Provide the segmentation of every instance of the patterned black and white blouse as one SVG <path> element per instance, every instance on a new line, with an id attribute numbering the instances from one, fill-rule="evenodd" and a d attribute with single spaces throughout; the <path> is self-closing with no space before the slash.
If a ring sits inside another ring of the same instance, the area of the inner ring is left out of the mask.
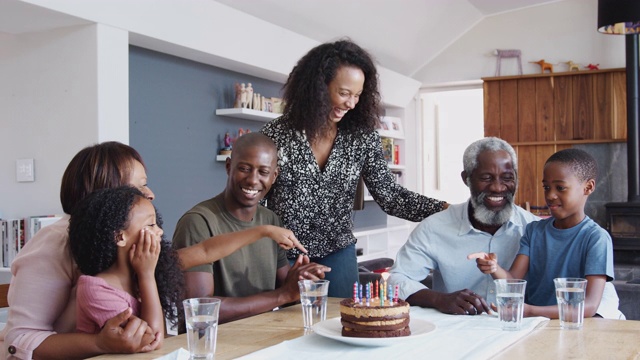
<path id="1" fill-rule="evenodd" d="M 442 210 L 444 202 L 433 199 L 408 190 L 396 183 L 383 155 L 380 136 L 376 131 L 366 134 L 362 132 L 352 133 L 339 129 L 335 141 L 324 170 L 320 169 L 305 135 L 293 129 L 280 117 L 266 124 L 260 131 L 271 138 L 278 146 L 278 155 L 279 175 L 267 197 L 267 207 L 280 216 L 284 226 L 292 231 L 309 252 L 309 258 L 321 258 L 355 243 L 356 239 L 353 234 L 351 213 L 358 181 L 362 175 L 367 188 L 375 200 L 386 213 L 404 219 L 417 222 L 432 214 Z M 295 248 L 287 253 L 289 258 L 296 257 L 300 252 Z"/>

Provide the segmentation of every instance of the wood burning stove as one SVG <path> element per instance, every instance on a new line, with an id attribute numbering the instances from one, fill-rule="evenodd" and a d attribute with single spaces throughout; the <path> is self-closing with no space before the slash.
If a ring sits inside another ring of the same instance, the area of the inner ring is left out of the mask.
<path id="1" fill-rule="evenodd" d="M 636 202 L 619 202 L 615 203 L 606 203 L 607 223 L 607 228 L 612 237 L 613 245 L 614 250 L 640 250 L 640 203 Z"/>

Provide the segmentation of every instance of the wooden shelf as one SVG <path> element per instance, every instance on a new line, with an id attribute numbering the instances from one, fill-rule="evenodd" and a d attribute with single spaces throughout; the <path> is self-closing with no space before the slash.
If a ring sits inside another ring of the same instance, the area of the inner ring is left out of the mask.
<path id="1" fill-rule="evenodd" d="M 517 142 L 509 143 L 513 146 L 524 146 L 547 145 L 565 145 L 588 144 L 594 144 L 611 143 L 626 142 L 626 139 L 591 139 L 587 140 L 566 140 L 544 141 Z"/>
<path id="2" fill-rule="evenodd" d="M 381 137 L 385 137 L 389 138 L 398 139 L 402 140 L 406 138 L 404 136 L 401 132 L 388 130 L 377 129 L 378 132 Z"/>
<path id="3" fill-rule="evenodd" d="M 609 68 L 611 69 L 589 70 L 585 70 L 566 72 L 545 73 L 541 73 L 522 75 L 505 76 L 491 77 L 485 77 L 481 79 L 484 81 L 508 80 L 517 79 L 537 78 L 550 77 L 566 76 L 585 75 L 591 75 L 601 73 L 616 72 L 623 71 L 623 72 L 627 70 L 624 68 Z"/>
<path id="4" fill-rule="evenodd" d="M 283 114 L 262 111 L 244 108 L 230 108 L 226 109 L 216 109 L 216 115 L 225 116 L 235 118 L 247 119 L 249 120 L 267 122 L 276 118 Z"/>

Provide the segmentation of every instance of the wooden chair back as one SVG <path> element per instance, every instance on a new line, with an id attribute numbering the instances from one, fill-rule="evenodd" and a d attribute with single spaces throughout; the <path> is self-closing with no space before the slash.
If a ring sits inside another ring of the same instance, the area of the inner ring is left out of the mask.
<path id="1" fill-rule="evenodd" d="M 9 289 L 9 284 L 0 284 L 0 308 L 7 307 L 9 307 L 8 301 L 7 297 Z"/>

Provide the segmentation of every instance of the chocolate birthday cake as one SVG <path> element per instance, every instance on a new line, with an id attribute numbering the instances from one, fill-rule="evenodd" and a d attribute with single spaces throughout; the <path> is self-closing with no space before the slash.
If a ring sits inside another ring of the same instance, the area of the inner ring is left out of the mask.
<path id="1" fill-rule="evenodd" d="M 380 299 L 374 298 L 369 304 L 361 302 L 356 302 L 352 299 L 345 299 L 340 302 L 340 309 L 342 329 L 342 336 L 352 337 L 375 338 L 409 336 L 411 333 L 409 326 L 409 314 L 410 308 L 409 304 L 400 299 L 390 300 L 384 300 L 381 305 Z"/>

